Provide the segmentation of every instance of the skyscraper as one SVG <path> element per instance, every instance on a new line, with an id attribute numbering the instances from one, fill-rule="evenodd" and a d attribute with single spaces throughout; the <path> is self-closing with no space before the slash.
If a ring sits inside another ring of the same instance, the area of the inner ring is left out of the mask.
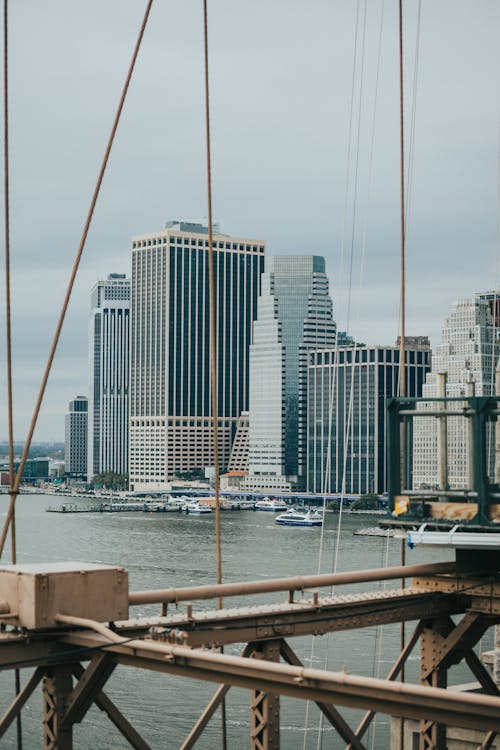
<path id="1" fill-rule="evenodd" d="M 474 298 L 460 301 L 454 304 L 442 330 L 442 342 L 437 346 L 432 359 L 432 369 L 423 388 L 423 397 L 438 397 L 437 375 L 442 372 L 446 377 L 446 397 L 462 397 L 473 391 L 476 396 L 489 396 L 495 394 L 495 371 L 500 353 L 498 307 L 498 293 L 477 293 Z M 435 419 L 417 418 L 414 428 L 414 451 L 413 484 L 415 489 L 437 485 L 438 481 L 437 450 L 437 424 Z M 466 420 L 460 417 L 450 417 L 447 421 L 448 480 L 451 488 L 464 488 L 468 486 L 467 459 Z M 493 476 L 493 449 L 493 444 L 488 468 Z M 424 403 L 420 408 L 427 408 Z M 431 403 L 428 408 L 435 408 Z"/>
<path id="2" fill-rule="evenodd" d="M 78 396 L 69 403 L 69 410 L 65 417 L 65 470 L 67 475 L 77 478 L 86 478 L 87 474 L 87 449 L 88 415 L 88 399 L 84 396 Z"/>
<path id="3" fill-rule="evenodd" d="M 305 486 L 306 457 L 306 394 L 308 354 L 313 349 L 333 346 L 335 342 L 335 331 L 324 258 L 318 256 L 301 255 L 297 256 L 276 256 L 267 258 L 250 354 L 249 476 L 244 484 L 247 488 L 278 490 Z"/>
<path id="4" fill-rule="evenodd" d="M 386 474 L 386 405 L 388 399 L 398 395 L 400 353 L 398 347 L 387 347 L 358 345 L 314 352 L 311 354 L 308 389 L 308 489 L 313 492 L 340 492 L 344 487 L 347 494 L 382 493 L 387 489 Z M 426 374 L 430 369 L 430 345 L 427 337 L 413 337 L 414 348 L 407 347 L 405 351 L 407 396 L 420 396 Z"/>
<path id="5" fill-rule="evenodd" d="M 130 426 L 130 486 L 134 489 L 161 489 L 173 476 L 213 466 L 213 443 L 210 389 L 209 292 L 208 273 L 208 229 L 205 225 L 170 221 L 162 231 L 132 238 Z M 221 471 L 227 466 L 237 421 L 242 411 L 248 410 L 248 354 L 252 322 L 255 318 L 265 251 L 265 242 L 218 234 L 214 235 L 214 268 L 216 288 L 216 328 L 217 334 L 219 460 Z"/>
<path id="6" fill-rule="evenodd" d="M 88 433 L 88 478 L 107 472 L 126 474 L 128 470 L 129 390 L 130 280 L 123 274 L 109 274 L 107 280 L 98 281 L 91 291 L 91 310 L 89 330 L 89 410 Z"/>

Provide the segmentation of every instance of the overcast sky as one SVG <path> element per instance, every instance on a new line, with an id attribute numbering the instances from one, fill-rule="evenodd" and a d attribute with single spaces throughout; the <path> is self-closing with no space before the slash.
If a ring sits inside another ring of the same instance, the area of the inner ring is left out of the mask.
<path id="1" fill-rule="evenodd" d="M 396 0 L 209 0 L 213 160 L 213 209 L 225 232 L 267 240 L 268 253 L 314 253 L 326 256 L 336 317 L 340 327 L 366 343 L 392 344 L 398 332 L 399 288 L 399 104 Z M 12 292 L 13 298 L 15 437 L 24 438 L 59 308 L 146 0 L 87 0 L 83 2 L 23 0 L 11 4 L 10 31 Z M 500 4 L 495 0 L 422 0 L 418 68 L 414 79 L 419 0 L 405 1 L 405 78 L 407 158 L 414 116 L 412 172 L 408 235 L 407 334 L 428 334 L 435 345 L 439 340 L 442 323 L 452 302 L 496 285 L 499 126 Z M 90 287 L 111 272 L 130 272 L 130 236 L 159 229 L 169 218 L 199 219 L 206 216 L 202 24 L 202 0 L 156 0 L 148 27 L 92 227 L 34 440 L 62 440 L 68 400 L 87 391 L 87 333 Z M 5 407 L 4 308 L 2 287 L 0 438 L 6 438 Z M 351 295 L 348 278 L 352 251 Z"/>

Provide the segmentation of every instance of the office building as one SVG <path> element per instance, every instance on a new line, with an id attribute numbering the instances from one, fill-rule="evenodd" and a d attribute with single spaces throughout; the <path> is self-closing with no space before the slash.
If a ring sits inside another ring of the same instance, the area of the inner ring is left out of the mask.
<path id="1" fill-rule="evenodd" d="M 332 347 L 335 342 L 335 331 L 324 258 L 310 255 L 270 257 L 266 259 L 266 269 L 262 279 L 262 289 L 250 352 L 250 384 L 249 475 L 245 483 L 246 489 L 279 490 L 300 489 L 305 487 L 307 434 L 306 430 L 307 360 L 309 352 L 320 347 Z"/>
<path id="2" fill-rule="evenodd" d="M 231 450 L 230 457 L 227 468 L 228 472 L 248 472 L 249 448 L 249 412 L 243 412 L 239 418 L 236 425 L 236 430 Z"/>
<path id="3" fill-rule="evenodd" d="M 206 467 L 213 466 L 213 430 L 210 389 L 209 290 L 208 269 L 208 229 L 205 225 L 182 222 L 169 222 L 163 230 L 133 238 L 132 245 L 130 423 L 130 487 L 135 490 L 162 489 L 173 477 L 199 472 L 202 476 Z M 242 411 L 248 410 L 248 355 L 252 323 L 255 318 L 265 255 L 265 243 L 256 240 L 217 234 L 213 235 L 216 294 L 216 320 L 218 392 L 219 465 L 222 472 L 227 467 L 237 421 Z"/>
<path id="4" fill-rule="evenodd" d="M 88 428 L 88 399 L 84 396 L 78 396 L 69 403 L 69 410 L 65 417 L 65 468 L 67 476 L 78 478 L 85 479 L 87 475 L 87 450 Z"/>
<path id="5" fill-rule="evenodd" d="M 477 293 L 474 298 L 454 303 L 442 331 L 442 342 L 436 347 L 432 360 L 432 369 L 423 388 L 423 397 L 438 397 L 437 374 L 444 374 L 446 381 L 446 397 L 462 397 L 467 395 L 488 396 L 495 394 L 495 371 L 500 351 L 499 338 L 500 330 L 498 314 L 498 292 Z M 438 467 L 437 463 L 438 441 L 436 420 L 417 418 L 414 429 L 414 454 L 413 483 L 414 489 L 438 487 Z M 448 485 L 452 488 L 462 489 L 468 486 L 466 420 L 460 417 L 452 417 L 447 420 Z M 491 446 L 489 471 L 493 477 L 493 437 L 490 433 Z M 422 410 L 435 407 L 430 404 L 420 406 Z"/>
<path id="6" fill-rule="evenodd" d="M 310 357 L 308 391 L 308 490 L 314 492 L 344 492 L 348 494 L 383 493 L 387 488 L 386 461 L 386 407 L 388 399 L 398 395 L 400 353 L 398 347 L 357 346 L 312 352 Z M 430 370 L 431 350 L 427 339 L 427 347 L 423 347 L 422 342 L 415 348 L 407 348 L 405 353 L 407 396 L 420 396 L 426 375 Z"/>
<path id="7" fill-rule="evenodd" d="M 113 273 L 105 280 L 98 281 L 91 291 L 91 309 L 89 331 L 89 366 L 88 465 L 87 472 L 89 480 L 95 475 L 109 472 L 128 474 L 129 387 L 130 294 L 130 280 L 123 274 Z"/>

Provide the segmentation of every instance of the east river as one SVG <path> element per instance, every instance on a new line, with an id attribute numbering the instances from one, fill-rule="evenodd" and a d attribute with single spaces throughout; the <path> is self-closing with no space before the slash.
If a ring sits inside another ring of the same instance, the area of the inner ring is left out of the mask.
<path id="1" fill-rule="evenodd" d="M 18 498 L 17 513 L 18 562 L 86 561 L 124 566 L 129 572 L 131 590 L 215 583 L 214 514 L 196 517 L 170 513 L 112 513 L 58 514 L 44 512 L 47 506 L 60 503 L 65 499 L 48 496 L 23 495 Z M 229 582 L 317 573 L 321 530 L 316 528 L 277 527 L 272 513 L 241 511 L 221 513 L 223 580 Z M 154 750 L 179 747 L 218 685 L 118 666 L 104 690 Z M 323 669 L 327 653 L 329 670 L 385 677 L 399 651 L 399 624 L 378 629 L 355 630 L 316 639 L 312 653 L 310 637 L 289 640 L 304 664 Z M 340 534 L 338 572 L 400 564 L 401 540 L 352 535 L 356 528 L 376 525 L 376 518 L 344 515 Z M 306 702 L 284 698 L 281 703 L 281 745 L 284 750 L 317 749 L 319 712 L 311 705 L 306 724 Z M 119 750 L 130 747 L 103 713 L 93 706 L 81 724 L 74 726 L 74 750 Z M 249 747 L 249 691 L 231 688 L 227 700 L 228 749 Z M 41 698 L 38 690 L 23 710 L 24 750 L 41 748 Z M 324 533 L 321 573 L 332 571 L 339 516 L 328 513 Z M 389 717 L 380 715 L 366 745 L 374 750 L 388 749 Z M 217 712 L 196 747 L 204 750 L 220 748 L 220 716 Z M 416 550 L 407 552 L 407 563 L 450 559 L 449 552 Z M 13 693 L 13 673 L 0 674 L 0 714 L 7 708 Z M 324 726 L 322 749 L 345 747 L 328 723 Z M 0 742 L 1 749 L 15 750 L 15 735 L 12 728 Z M 410 678 L 415 677 L 418 666 L 418 647 L 409 661 Z M 354 726 L 361 713 L 341 708 L 343 714 Z M 9 498 L 0 496 L 0 517 L 3 524 Z M 337 594 L 370 589 L 370 585 L 338 589 Z M 228 653 L 240 653 L 241 645 L 226 649 Z M 30 676 L 30 669 L 21 672 L 22 683 Z M 158 612 L 158 608 L 143 608 L 141 613 Z M 258 603 L 263 598 L 253 597 L 245 603 Z M 284 600 L 286 594 L 277 594 L 272 600 Z M 459 675 L 460 681 L 470 680 L 467 674 Z M 232 606 L 239 600 L 230 599 L 226 606 Z M 11 559 L 7 550 L 2 561 Z M 396 587 L 395 581 L 386 585 Z"/>

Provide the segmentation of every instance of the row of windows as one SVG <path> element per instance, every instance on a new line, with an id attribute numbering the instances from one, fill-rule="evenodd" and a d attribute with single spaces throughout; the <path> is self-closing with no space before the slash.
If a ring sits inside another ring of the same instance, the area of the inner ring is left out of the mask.
<path id="1" fill-rule="evenodd" d="M 211 247 L 222 249 L 264 253 L 264 246 L 249 245 L 231 242 L 218 241 L 214 241 Z M 209 244 L 208 240 L 180 237 L 176 237 L 170 236 L 169 243 L 171 245 L 177 244 L 178 245 L 204 247 L 208 248 Z M 136 241 L 132 243 L 133 249 L 148 247 L 159 245 L 165 245 L 167 242 L 167 237 Z"/>

